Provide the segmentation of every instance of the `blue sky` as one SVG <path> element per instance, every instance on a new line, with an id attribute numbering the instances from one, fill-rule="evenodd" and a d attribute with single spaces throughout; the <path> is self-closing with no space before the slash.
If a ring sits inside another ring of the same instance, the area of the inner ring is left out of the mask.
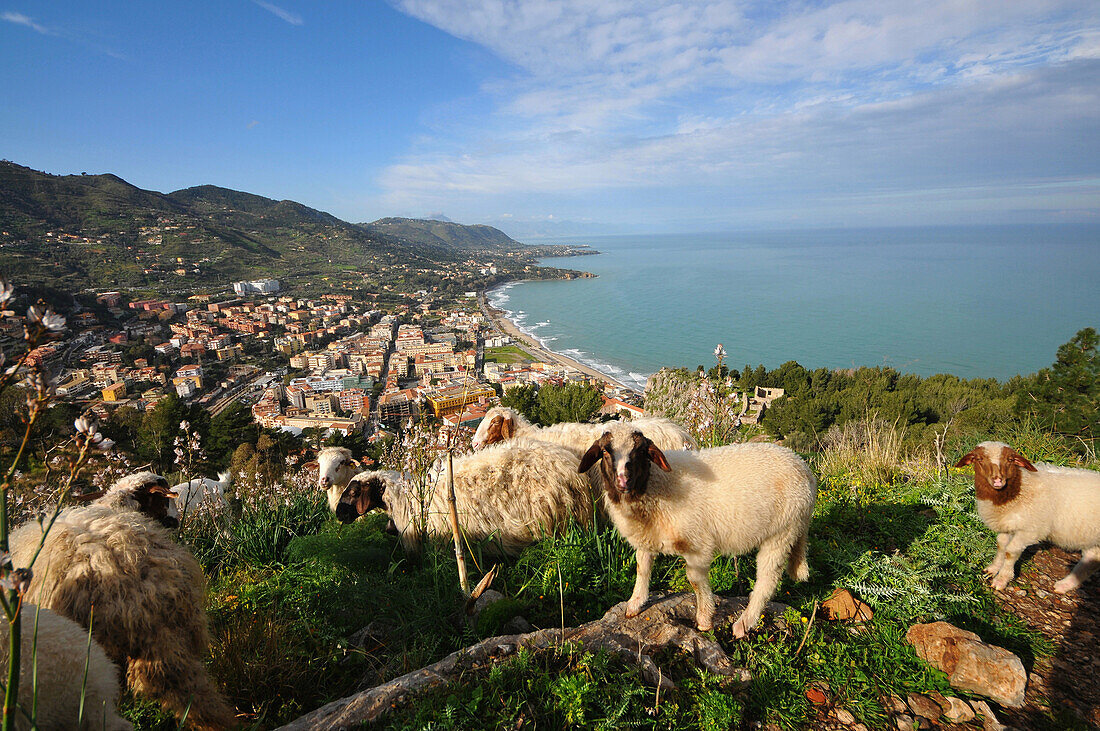
<path id="1" fill-rule="evenodd" d="M 208 183 L 305 203 L 351 221 L 442 213 L 455 221 L 496 225 L 518 237 L 622 232 L 1006 222 L 1100 221 L 1100 3 L 1095 0 L 846 0 L 842 2 L 667 2 L 636 0 L 337 1 L 87 2 L 0 0 L 0 156 L 51 173 L 112 172 L 143 188 L 166 191 Z"/>

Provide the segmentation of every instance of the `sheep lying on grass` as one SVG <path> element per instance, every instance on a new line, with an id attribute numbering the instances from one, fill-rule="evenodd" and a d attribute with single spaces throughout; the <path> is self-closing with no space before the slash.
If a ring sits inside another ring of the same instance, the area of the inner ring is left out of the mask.
<path id="1" fill-rule="evenodd" d="M 15 728 L 21 730 L 30 729 L 29 717 L 33 701 L 37 696 L 35 722 L 38 729 L 80 729 L 84 731 L 127 731 L 133 726 L 118 715 L 117 706 L 120 694 L 119 671 L 96 641 L 89 643 L 88 632 L 78 624 L 47 609 L 24 603 L 21 609 L 22 618 L 19 707 L 24 711 L 16 710 Z M 0 667 L 7 668 L 9 644 L 7 621 L 0 623 Z"/>
<path id="2" fill-rule="evenodd" d="M 973 465 L 977 510 L 984 523 L 997 534 L 997 551 L 993 562 L 985 569 L 995 589 L 1004 589 L 1015 576 L 1015 563 L 1027 547 L 1041 541 L 1049 541 L 1066 550 L 1080 550 L 1083 556 L 1070 574 L 1055 583 L 1054 591 L 1063 593 L 1077 589 L 1100 565 L 1100 472 L 1084 469 L 1061 467 L 1043 463 L 1034 464 L 1010 446 L 1000 442 L 982 442 L 957 462 L 956 467 Z"/>
<path id="3" fill-rule="evenodd" d="M 591 494 L 586 480 L 578 472 L 579 459 L 562 446 L 518 438 L 456 459 L 452 465 L 459 523 L 468 538 L 475 541 L 492 537 L 508 553 L 513 553 L 573 519 L 587 526 L 592 516 Z M 408 474 L 384 470 L 363 472 L 353 477 L 340 499 L 336 511 L 337 517 L 346 524 L 377 507 L 384 508 L 393 521 L 407 550 L 416 552 L 425 536 L 450 535 L 449 510 L 447 504 L 448 467 L 444 467 L 423 491 Z"/>
<path id="4" fill-rule="evenodd" d="M 353 476 L 359 472 L 361 468 L 360 462 L 354 459 L 350 450 L 343 447 L 325 447 L 318 455 L 317 460 L 303 465 L 305 469 L 318 469 L 318 488 L 326 492 L 329 506 L 331 510 L 335 511 L 341 495 Z"/>
<path id="5" fill-rule="evenodd" d="M 169 500 L 174 497 L 165 479 L 148 471 L 123 478 L 91 505 L 64 509 L 46 535 L 26 597 L 87 627 L 94 611 L 93 634 L 110 658 L 126 669 L 127 684 L 135 694 L 155 700 L 197 729 L 219 729 L 234 724 L 234 712 L 216 688 L 201 661 L 209 642 L 206 613 L 204 578 L 200 567 L 188 550 L 178 544 L 160 522 L 167 517 Z M 11 535 L 11 554 L 15 566 L 27 566 L 43 538 L 43 526 L 36 521 L 20 526 Z"/>
<path id="6" fill-rule="evenodd" d="M 755 625 L 778 584 L 785 563 L 790 576 L 803 582 L 809 574 L 806 556 L 809 527 L 816 497 L 816 478 L 802 459 L 790 449 L 767 443 L 740 444 L 693 451 L 662 451 L 640 431 L 607 430 L 586 452 L 578 468 L 583 472 L 599 462 L 604 486 L 605 505 L 617 529 L 636 550 L 637 574 L 634 590 L 627 605 L 627 616 L 637 616 L 647 600 L 653 559 L 657 553 L 676 554 L 686 559 L 688 577 L 697 597 L 696 623 L 700 630 L 711 629 L 715 602 L 709 583 L 709 568 L 716 555 L 738 555 L 757 548 L 757 577 L 746 608 L 733 627 L 734 637 L 742 637 Z"/>
<path id="7" fill-rule="evenodd" d="M 609 422 L 602 424 L 560 423 L 546 427 L 535 426 L 512 407 L 497 406 L 488 411 L 472 437 L 472 446 L 476 449 L 517 437 L 526 437 L 563 445 L 570 449 L 579 457 L 584 454 L 594 439 L 598 438 L 606 429 L 617 425 L 631 427 L 647 434 L 658 447 L 664 450 L 697 449 L 698 445 L 694 438 L 681 426 L 663 417 L 645 417 L 628 422 Z"/>

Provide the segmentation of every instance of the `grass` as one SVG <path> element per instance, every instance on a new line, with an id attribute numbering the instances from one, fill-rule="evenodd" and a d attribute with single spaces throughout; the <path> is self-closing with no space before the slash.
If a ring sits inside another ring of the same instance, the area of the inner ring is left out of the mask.
<path id="1" fill-rule="evenodd" d="M 509 364 L 531 362 L 532 360 L 529 354 L 525 351 L 517 346 L 508 345 L 494 348 L 486 348 L 484 358 L 485 362 L 492 362 Z"/>
<path id="2" fill-rule="evenodd" d="M 885 724 L 884 695 L 934 691 L 953 694 L 942 674 L 922 662 L 903 639 L 914 622 L 946 619 L 1020 655 L 1027 667 L 1055 650 L 1048 641 L 999 608 L 980 573 L 994 550 L 994 538 L 974 513 L 972 483 L 967 471 L 910 471 L 904 455 L 892 452 L 889 433 L 863 443 L 879 445 L 861 465 L 857 449 L 814 457 L 811 464 L 822 477 L 810 542 L 811 581 L 799 584 L 785 578 L 774 600 L 790 606 L 784 622 L 759 629 L 746 640 L 735 641 L 723 627 L 715 635 L 734 661 L 752 672 L 750 689 L 734 694 L 725 680 L 699 671 L 690 657 L 658 657 L 680 688 L 657 696 L 634 669 L 613 658 L 570 646 L 520 654 L 515 659 L 469 675 L 387 718 L 386 727 L 416 729 L 532 727 L 723 729 L 773 722 L 784 728 L 813 727 L 816 711 L 804 694 L 810 683 L 827 683 L 838 703 L 872 728 Z M 596 619 L 629 596 L 634 580 L 634 553 L 610 525 L 572 526 L 527 548 L 517 557 L 501 561 L 474 548 L 474 580 L 499 561 L 501 570 L 494 587 L 508 598 L 483 614 L 475 628 L 466 625 L 451 546 L 429 546 L 417 563 L 408 560 L 378 514 L 344 527 L 331 518 L 319 494 L 312 490 L 244 507 L 226 535 L 210 522 L 184 532 L 210 576 L 211 671 L 253 728 L 272 728 L 335 699 L 415 670 L 483 637 L 496 635 L 518 613 L 538 627 L 572 626 Z M 836 587 L 848 587 L 875 609 L 875 617 L 860 630 L 810 617 L 815 606 Z M 755 569 L 752 556 L 716 559 L 710 577 L 717 592 L 744 595 L 751 590 Z M 1026 430 L 1001 436 L 1050 461 L 1070 461 L 1072 453 L 1063 442 Z M 681 560 L 667 556 L 657 559 L 652 582 L 653 591 L 690 591 Z M 172 722 L 150 706 L 129 701 L 126 713 L 139 729 L 173 728 Z M 1052 710 L 1048 728 L 1065 727 Z"/>

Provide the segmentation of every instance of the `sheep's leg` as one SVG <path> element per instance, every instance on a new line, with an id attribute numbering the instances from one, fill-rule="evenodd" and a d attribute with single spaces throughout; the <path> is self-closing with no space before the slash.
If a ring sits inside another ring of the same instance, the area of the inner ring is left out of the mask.
<path id="1" fill-rule="evenodd" d="M 1054 592 L 1065 593 L 1076 589 L 1100 567 L 1100 547 L 1094 547 L 1083 550 L 1081 559 L 1067 576 L 1055 583 Z"/>
<path id="2" fill-rule="evenodd" d="M 626 607 L 626 617 L 633 617 L 639 614 L 649 595 L 649 587 L 654 557 L 654 553 L 637 548 L 636 553 L 637 570 L 635 587 Z"/>
<path id="3" fill-rule="evenodd" d="M 787 561 L 787 571 L 790 577 L 798 581 L 805 581 L 809 579 L 809 568 L 807 560 L 807 555 L 808 533 L 804 530 L 797 539 L 792 549 Z"/>
<path id="4" fill-rule="evenodd" d="M 1015 564 L 1022 552 L 1029 546 L 1036 542 L 1033 538 L 1018 533 L 1013 535 L 1002 552 L 1003 562 L 992 582 L 992 587 L 996 590 L 1002 590 L 1015 578 Z"/>
<path id="5" fill-rule="evenodd" d="M 1004 552 L 1012 534 L 1004 533 L 997 534 L 997 547 L 993 561 L 983 571 L 990 577 L 996 576 L 1000 571 L 1004 562 Z"/>
<path id="6" fill-rule="evenodd" d="M 188 727 L 199 729 L 224 729 L 235 725 L 235 713 L 215 686 L 203 665 L 196 658 L 185 656 L 182 650 L 173 653 L 170 648 L 164 648 L 167 654 L 163 657 L 132 659 L 128 665 L 127 678 L 128 685 L 135 694 L 160 702 L 165 708 L 181 718 L 186 712 Z"/>
<path id="7" fill-rule="evenodd" d="M 697 601 L 696 626 L 701 631 L 706 631 L 712 629 L 715 607 L 715 602 L 709 579 L 709 571 L 711 560 L 708 556 L 705 561 L 698 557 L 686 558 L 687 564 L 686 571 L 687 577 L 695 592 Z"/>
<path id="8" fill-rule="evenodd" d="M 757 556 L 757 577 L 746 608 L 733 626 L 733 637 L 742 638 L 758 621 L 766 604 L 774 594 L 780 579 L 787 554 L 786 547 L 780 542 L 767 542 L 760 547 Z"/>

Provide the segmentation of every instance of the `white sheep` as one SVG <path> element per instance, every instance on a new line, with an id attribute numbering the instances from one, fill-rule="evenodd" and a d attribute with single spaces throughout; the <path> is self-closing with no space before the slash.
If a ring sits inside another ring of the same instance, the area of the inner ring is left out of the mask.
<path id="1" fill-rule="evenodd" d="M 205 601 L 205 581 L 199 564 L 162 524 L 167 518 L 169 500 L 175 497 L 164 478 L 147 471 L 124 478 L 88 506 L 65 508 L 45 536 L 26 598 L 86 626 L 92 623 L 94 637 L 113 660 L 126 669 L 127 683 L 134 694 L 154 699 L 197 729 L 218 729 L 233 726 L 235 714 L 211 680 L 202 662 L 209 643 Z M 44 524 L 32 520 L 13 531 L 10 542 L 14 566 L 27 566 L 43 538 Z"/>
<path id="2" fill-rule="evenodd" d="M 516 437 L 528 437 L 565 446 L 580 457 L 605 430 L 618 426 L 625 426 L 645 432 L 662 450 L 698 449 L 698 444 L 686 429 L 668 419 L 661 417 L 644 417 L 628 422 L 613 421 L 604 423 L 592 424 L 566 422 L 544 427 L 534 425 L 520 413 L 511 407 L 497 406 L 487 411 L 472 438 L 472 445 L 475 450 Z"/>
<path id="3" fill-rule="evenodd" d="M 326 447 L 321 450 L 316 461 L 303 464 L 304 469 L 318 469 L 318 488 L 326 491 L 328 503 L 331 510 L 335 511 L 343 491 L 353 476 L 359 472 L 361 468 L 360 462 L 354 459 L 350 450 L 343 447 Z"/>
<path id="4" fill-rule="evenodd" d="M 22 617 L 19 706 L 23 709 L 15 712 L 15 728 L 22 730 L 31 728 L 28 718 L 33 700 L 36 696 L 36 729 L 80 729 L 84 731 L 127 731 L 133 726 L 118 715 L 117 708 L 120 692 L 118 668 L 94 639 L 89 645 L 88 631 L 73 621 L 61 616 L 46 608 L 24 603 L 21 609 Z M 9 647 L 8 624 L 0 621 L 0 667 L 7 668 Z M 81 699 L 83 693 L 83 713 L 81 717 Z"/>
<path id="5" fill-rule="evenodd" d="M 573 519 L 587 526 L 592 519 L 592 498 L 587 481 L 578 473 L 579 459 L 568 450 L 557 445 L 518 438 L 453 460 L 453 470 L 457 509 L 460 526 L 471 540 L 495 539 L 505 552 L 513 553 Z M 447 503 L 448 468 L 444 467 L 423 490 L 409 474 L 383 470 L 362 472 L 351 479 L 336 509 L 337 518 L 347 523 L 377 507 L 384 508 L 394 523 L 407 550 L 416 552 L 425 536 L 450 535 L 449 510 Z"/>
<path id="6" fill-rule="evenodd" d="M 609 430 L 589 447 L 578 468 L 582 471 L 598 463 L 603 478 L 605 506 L 616 528 L 636 550 L 637 570 L 636 584 L 627 605 L 627 616 L 637 616 L 648 598 L 653 558 L 659 553 L 683 556 L 697 600 L 696 624 L 700 630 L 711 629 L 715 603 L 708 576 L 709 568 L 716 555 L 739 555 L 757 547 L 757 577 L 746 608 L 733 626 L 733 636 L 742 637 L 756 624 L 764 607 L 774 593 L 785 563 L 789 575 L 800 581 L 807 580 L 809 571 L 806 556 L 809 527 L 816 497 L 816 477 L 802 459 L 790 449 L 767 443 L 748 443 L 691 451 L 662 451 L 640 431 Z"/>
<path id="7" fill-rule="evenodd" d="M 1000 442 L 982 442 L 957 462 L 956 467 L 972 465 L 974 469 L 976 508 L 983 522 L 997 534 L 997 551 L 993 561 L 984 571 L 992 577 L 992 586 L 1001 591 L 1015 577 L 1015 563 L 1027 547 L 1041 541 L 1048 541 L 1066 550 L 1082 552 L 1082 557 L 1070 574 L 1055 583 L 1054 590 L 1062 594 L 1077 589 L 1100 565 L 1100 472 L 1085 469 L 1061 467 L 1043 463 L 1034 464 L 1010 446 Z"/>
<path id="8" fill-rule="evenodd" d="M 170 489 L 178 496 L 169 503 L 168 515 L 177 519 L 190 513 L 204 504 L 208 504 L 215 510 L 221 510 L 228 506 L 225 497 L 225 491 L 232 485 L 232 476 L 230 472 L 220 472 L 217 481 L 203 477 L 198 477 L 176 485 Z"/>

